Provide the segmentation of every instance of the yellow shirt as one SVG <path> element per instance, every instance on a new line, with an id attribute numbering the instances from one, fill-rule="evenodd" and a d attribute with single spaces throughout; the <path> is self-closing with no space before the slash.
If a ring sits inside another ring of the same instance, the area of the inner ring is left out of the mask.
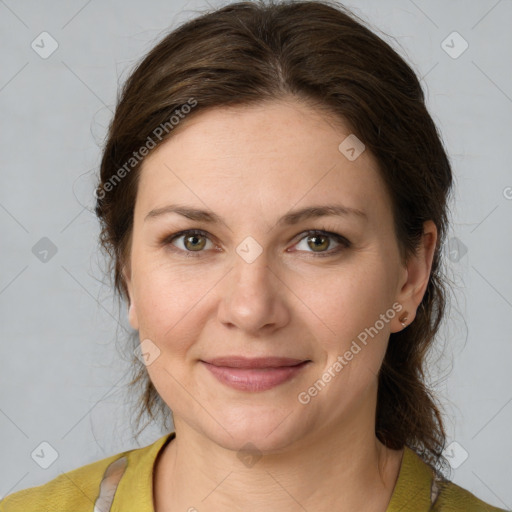
<path id="1" fill-rule="evenodd" d="M 154 512 L 153 503 L 153 469 L 158 453 L 176 436 L 174 432 L 163 436 L 152 444 L 142 448 L 130 450 L 95 462 L 63 474 L 43 485 L 19 491 L 4 498 L 0 503 L 0 512 Z M 468 491 L 451 482 L 433 484 L 433 471 L 411 448 L 405 447 L 398 478 L 386 512 L 504 512 L 504 510 L 489 505 L 480 500 Z M 201 511 L 200 502 L 190 505 Z"/>

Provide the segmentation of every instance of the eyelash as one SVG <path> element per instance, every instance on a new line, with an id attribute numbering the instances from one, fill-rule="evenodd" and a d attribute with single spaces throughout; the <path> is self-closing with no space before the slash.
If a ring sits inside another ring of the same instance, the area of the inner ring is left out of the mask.
<path id="1" fill-rule="evenodd" d="M 351 247 L 351 242 L 340 234 L 334 232 L 328 231 L 328 228 L 320 228 L 322 229 L 308 230 L 302 233 L 303 236 L 298 240 L 297 244 L 305 238 L 309 236 L 321 235 L 336 239 L 334 240 L 342 245 L 327 252 L 322 252 L 318 253 L 312 252 L 313 257 L 325 257 L 337 255 L 342 251 Z M 184 230 L 163 238 L 160 243 L 165 246 L 170 246 L 174 247 L 171 251 L 182 253 L 187 257 L 199 257 L 205 251 L 188 251 L 177 248 L 171 243 L 182 236 L 191 235 L 200 235 L 209 239 L 209 234 L 203 230 L 197 229 L 190 229 L 188 230 Z"/>

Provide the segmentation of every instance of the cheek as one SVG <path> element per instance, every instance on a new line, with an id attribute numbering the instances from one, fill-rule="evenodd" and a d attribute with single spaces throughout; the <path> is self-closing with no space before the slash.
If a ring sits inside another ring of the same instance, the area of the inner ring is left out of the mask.
<path id="1" fill-rule="evenodd" d="M 317 337 L 322 354 L 317 377 L 327 383 L 329 389 L 322 400 L 328 402 L 332 399 L 337 403 L 339 408 L 348 407 L 351 402 L 361 396 L 370 385 L 375 382 L 386 351 L 390 328 L 390 324 L 396 313 L 392 307 L 394 300 L 390 269 L 385 260 L 376 253 L 360 259 L 358 263 L 332 273 L 317 293 L 310 293 L 308 304 L 323 322 L 317 322 L 317 329 L 324 334 Z"/>
<path id="2" fill-rule="evenodd" d="M 178 411 L 190 404 L 190 397 L 184 389 L 194 389 L 193 376 L 190 372 L 190 359 L 193 354 L 193 348 L 201 336 L 202 324 L 200 316 L 205 293 L 211 286 L 203 283 L 199 276 L 194 277 L 185 272 L 160 266 L 145 271 L 138 290 L 139 335 L 141 340 L 148 338 L 156 344 L 160 352 L 158 357 L 147 368 L 149 376 L 158 393 L 171 408 Z M 200 390 L 195 390 L 195 399 L 202 400 Z"/>
<path id="3" fill-rule="evenodd" d="M 200 308 L 201 301 L 211 286 L 199 274 L 177 268 L 170 268 L 164 265 L 154 266 L 147 265 L 140 273 L 141 277 L 137 287 L 137 309 L 139 320 L 141 339 L 150 338 L 163 350 L 180 351 L 193 343 L 193 339 L 197 336 L 200 324 L 195 318 Z"/>
<path id="4" fill-rule="evenodd" d="M 330 339 L 335 345 L 342 341 L 357 335 L 364 328 L 374 324 L 381 314 L 391 307 L 393 299 L 393 292 L 389 275 L 383 260 L 378 258 L 365 258 L 356 263 L 331 272 L 309 284 L 305 283 L 297 294 L 304 296 L 304 302 L 321 322 L 323 326 L 323 332 L 327 333 L 326 339 Z"/>

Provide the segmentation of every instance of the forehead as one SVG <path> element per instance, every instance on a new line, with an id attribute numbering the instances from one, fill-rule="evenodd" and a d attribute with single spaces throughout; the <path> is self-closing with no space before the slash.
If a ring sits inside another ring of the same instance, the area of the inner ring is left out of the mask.
<path id="1" fill-rule="evenodd" d="M 236 208 L 238 215 L 279 210 L 283 214 L 294 206 L 338 202 L 348 207 L 362 209 L 370 215 L 381 216 L 390 205 L 375 159 L 367 150 L 354 160 L 349 160 L 338 147 L 351 133 L 350 128 L 340 120 L 336 121 L 312 107 L 293 102 L 273 102 L 258 105 L 216 108 L 197 113 L 180 123 L 169 139 L 163 143 L 143 162 L 139 184 L 137 206 L 141 213 L 178 201 L 215 211 Z"/>

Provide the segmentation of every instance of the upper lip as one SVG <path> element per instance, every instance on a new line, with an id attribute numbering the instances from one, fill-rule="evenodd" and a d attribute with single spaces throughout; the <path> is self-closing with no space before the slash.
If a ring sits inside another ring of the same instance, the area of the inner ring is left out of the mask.
<path id="1" fill-rule="evenodd" d="M 251 358 L 239 356 L 227 356 L 225 357 L 220 357 L 202 361 L 210 364 L 221 367 L 246 368 L 272 368 L 294 366 L 309 360 L 280 357 L 263 357 Z"/>

